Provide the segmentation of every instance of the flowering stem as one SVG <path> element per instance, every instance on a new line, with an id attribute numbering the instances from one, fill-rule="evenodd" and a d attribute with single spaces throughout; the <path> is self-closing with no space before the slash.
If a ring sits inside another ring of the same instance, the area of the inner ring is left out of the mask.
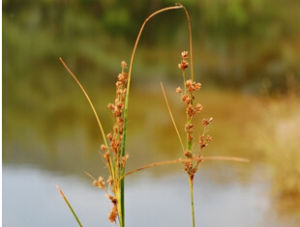
<path id="1" fill-rule="evenodd" d="M 125 101 L 124 116 L 124 123 L 123 132 L 124 132 L 122 140 L 121 155 L 122 157 L 125 156 L 126 145 L 127 129 L 128 109 L 129 95 L 131 78 L 132 72 L 132 68 L 135 55 L 138 44 L 145 26 L 150 19 L 156 15 L 169 10 L 171 10 L 180 9 L 184 7 L 180 5 L 181 6 L 177 6 L 167 7 L 156 11 L 146 18 L 141 27 L 137 36 L 133 49 L 131 56 L 129 67 L 128 76 L 127 88 Z M 125 226 L 125 217 L 124 208 L 125 210 L 124 201 L 124 178 L 122 178 L 120 182 L 120 197 L 121 211 L 120 218 L 122 221 L 120 220 L 120 224 L 122 227 Z M 125 171 L 125 168 L 122 169 L 122 174 L 120 175 L 124 175 Z"/>
<path id="2" fill-rule="evenodd" d="M 193 193 L 194 195 L 193 190 L 193 176 L 190 175 L 189 178 L 190 193 L 191 207 L 192 217 L 192 221 L 193 225 L 191 226 L 195 227 L 195 221 L 194 206 L 194 198 Z"/>

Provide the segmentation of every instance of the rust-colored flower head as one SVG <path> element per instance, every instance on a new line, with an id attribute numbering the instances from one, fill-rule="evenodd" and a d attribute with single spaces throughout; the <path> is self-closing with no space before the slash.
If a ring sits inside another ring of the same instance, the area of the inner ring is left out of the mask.
<path id="1" fill-rule="evenodd" d="M 176 90 L 177 93 L 182 93 L 182 91 L 181 87 L 177 87 Z"/>
<path id="2" fill-rule="evenodd" d="M 127 66 L 127 63 L 123 60 L 121 63 L 122 70 L 123 68 L 124 70 Z"/>
<path id="3" fill-rule="evenodd" d="M 188 150 L 184 152 L 185 157 L 190 158 L 192 158 L 192 152 Z"/>
<path id="4" fill-rule="evenodd" d="M 113 180 L 111 176 L 109 176 L 107 180 L 107 184 L 110 186 L 114 185 L 113 184 Z"/>
<path id="5" fill-rule="evenodd" d="M 102 151 L 106 151 L 107 149 L 107 148 L 103 143 L 100 147 Z"/>
<path id="6" fill-rule="evenodd" d="M 98 179 L 98 184 L 99 188 L 104 189 L 105 187 L 105 182 L 103 178 L 103 177 L 100 176 Z"/>
<path id="7" fill-rule="evenodd" d="M 207 142 L 211 142 L 212 141 L 212 137 L 209 135 L 207 135 L 206 140 Z"/>
<path id="8" fill-rule="evenodd" d="M 199 90 L 202 86 L 202 84 L 200 83 L 195 83 L 195 90 Z"/>
<path id="9" fill-rule="evenodd" d="M 107 106 L 108 109 L 113 110 L 114 110 L 114 105 L 111 103 L 110 102 Z"/>
<path id="10" fill-rule="evenodd" d="M 110 222 L 115 222 L 118 215 L 117 207 L 118 206 L 114 205 L 110 213 L 108 218 Z"/>
<path id="11" fill-rule="evenodd" d="M 192 80 L 188 80 L 185 82 L 185 86 L 188 88 L 191 87 L 193 83 Z"/>
<path id="12" fill-rule="evenodd" d="M 111 133 L 108 133 L 107 136 L 107 138 L 111 141 L 113 137 Z"/>
<path id="13" fill-rule="evenodd" d="M 187 59 L 188 57 L 188 51 L 184 51 L 180 53 L 182 54 L 181 55 L 183 59 Z"/>
<path id="14" fill-rule="evenodd" d="M 199 113 L 202 111 L 203 107 L 200 103 L 198 103 L 195 108 L 196 112 Z"/>
<path id="15" fill-rule="evenodd" d="M 98 185 L 98 181 L 96 180 L 93 181 L 93 186 L 97 187 Z"/>
<path id="16" fill-rule="evenodd" d="M 208 118 L 210 119 L 203 119 L 203 121 L 202 122 L 204 126 L 208 126 L 213 120 L 213 117 Z"/>
<path id="17" fill-rule="evenodd" d="M 186 60 L 182 60 L 178 65 L 178 68 L 182 70 L 184 70 L 189 67 L 187 66 L 189 65 L 187 61 Z"/>

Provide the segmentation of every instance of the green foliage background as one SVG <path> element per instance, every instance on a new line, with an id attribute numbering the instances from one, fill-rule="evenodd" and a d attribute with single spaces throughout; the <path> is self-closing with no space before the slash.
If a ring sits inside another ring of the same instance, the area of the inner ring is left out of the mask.
<path id="1" fill-rule="evenodd" d="M 101 1 L 95 0 L 3 0 L 3 79 L 4 105 L 22 110 L 33 108 L 37 109 L 46 100 L 52 100 L 56 105 L 59 101 L 54 98 L 62 89 L 71 94 L 74 84 L 62 77 L 65 73 L 58 61 L 59 56 L 63 56 L 91 92 L 98 92 L 100 86 L 113 81 L 119 70 L 120 60 L 128 60 L 139 28 L 145 17 L 155 10 L 165 6 L 174 5 L 175 1 L 148 0 L 144 1 L 110 0 Z M 195 52 L 196 78 L 208 86 L 216 86 L 220 88 L 231 88 L 253 93 L 284 93 L 292 87 L 299 94 L 300 63 L 300 2 L 292 0 L 204 0 L 194 1 L 182 1 L 190 12 L 192 18 Z M 181 51 L 187 48 L 187 30 L 183 12 L 169 12 L 154 19 L 145 30 L 137 55 L 134 72 L 134 82 L 157 82 L 158 79 L 167 78 L 171 81 L 177 79 L 179 55 Z"/>

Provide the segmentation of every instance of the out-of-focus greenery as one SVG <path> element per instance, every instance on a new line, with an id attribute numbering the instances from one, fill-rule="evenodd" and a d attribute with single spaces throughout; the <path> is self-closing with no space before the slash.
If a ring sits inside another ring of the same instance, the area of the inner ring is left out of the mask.
<path id="1" fill-rule="evenodd" d="M 300 116 L 299 99 L 295 99 L 292 95 L 289 99 L 278 100 L 274 100 L 264 107 L 262 107 L 262 118 L 254 125 L 252 133 L 254 144 L 253 142 L 253 147 L 257 149 L 257 153 L 261 153 L 264 157 L 269 166 L 273 184 L 272 189 L 273 197 L 278 208 L 279 207 L 283 214 L 295 211 L 300 219 L 299 207 L 300 197 L 300 140 L 299 142 L 300 134 L 299 128 L 300 124 Z"/>
<path id="2" fill-rule="evenodd" d="M 55 76 L 61 69 L 57 61 L 58 56 L 65 56 L 77 73 L 85 77 L 86 81 L 100 82 L 104 80 L 106 75 L 110 75 L 117 72 L 120 62 L 123 58 L 128 60 L 133 43 L 139 27 L 146 16 L 155 10 L 165 6 L 173 5 L 176 1 L 168 0 L 164 1 L 154 0 L 138 1 L 134 2 L 126 0 L 107 0 L 103 1 L 95 0 L 3 0 L 3 38 L 4 78 L 8 88 L 15 87 L 19 82 L 23 86 L 38 87 L 45 92 L 55 89 L 56 84 L 63 83 L 60 78 Z M 288 88 L 287 79 L 288 75 L 293 75 L 299 82 L 300 72 L 300 2 L 293 0 L 276 1 L 270 0 L 220 0 L 212 1 L 208 0 L 196 1 L 185 0 L 181 3 L 186 5 L 192 16 L 197 74 L 204 81 L 214 82 L 219 85 L 245 89 L 253 92 L 284 91 Z M 183 13 L 173 11 L 155 18 L 146 30 L 141 45 L 140 55 L 138 59 L 136 72 L 146 78 L 158 74 L 163 74 L 171 78 L 176 71 L 179 52 L 187 47 L 187 36 L 186 23 Z M 98 77 L 91 76 L 102 74 Z"/>

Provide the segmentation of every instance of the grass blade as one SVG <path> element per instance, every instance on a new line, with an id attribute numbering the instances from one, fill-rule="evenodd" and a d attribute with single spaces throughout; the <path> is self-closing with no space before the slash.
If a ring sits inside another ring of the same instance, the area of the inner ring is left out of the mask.
<path id="1" fill-rule="evenodd" d="M 77 222 L 80 227 L 84 227 L 83 226 L 80 221 L 77 215 L 71 205 L 63 192 L 58 185 L 57 188 L 62 197 L 72 213 Z"/>
<path id="2" fill-rule="evenodd" d="M 130 171 L 125 174 L 125 176 L 127 176 L 140 171 L 150 168 L 160 166 L 174 164 L 183 163 L 187 160 L 185 159 L 179 158 L 179 159 L 164 161 L 151 163 L 146 165 Z M 217 160 L 228 161 L 241 162 L 245 163 L 250 161 L 247 159 L 237 157 L 227 156 L 207 156 L 203 157 L 203 156 L 200 158 L 191 158 L 191 160 L 202 161 Z"/>
<path id="3" fill-rule="evenodd" d="M 89 96 L 80 82 L 76 76 L 67 65 L 61 57 L 59 59 L 60 61 L 67 71 L 72 77 L 80 88 L 89 103 L 92 110 L 97 121 L 102 137 L 104 142 L 106 146 L 107 148 L 108 146 L 108 145 L 105 134 L 102 124 L 99 118 L 95 108 Z"/>
<path id="4" fill-rule="evenodd" d="M 184 146 L 178 129 L 173 115 L 169 104 L 165 90 L 162 81 L 160 84 L 162 91 L 165 101 L 168 111 L 174 127 L 180 143 L 183 151 L 184 153 Z"/>
<path id="5" fill-rule="evenodd" d="M 215 160 L 230 161 L 241 162 L 245 162 L 243 163 L 249 162 L 249 160 L 244 158 L 237 157 L 227 156 L 204 156 L 206 157 L 202 157 L 200 158 L 204 161 L 209 160 Z"/>

